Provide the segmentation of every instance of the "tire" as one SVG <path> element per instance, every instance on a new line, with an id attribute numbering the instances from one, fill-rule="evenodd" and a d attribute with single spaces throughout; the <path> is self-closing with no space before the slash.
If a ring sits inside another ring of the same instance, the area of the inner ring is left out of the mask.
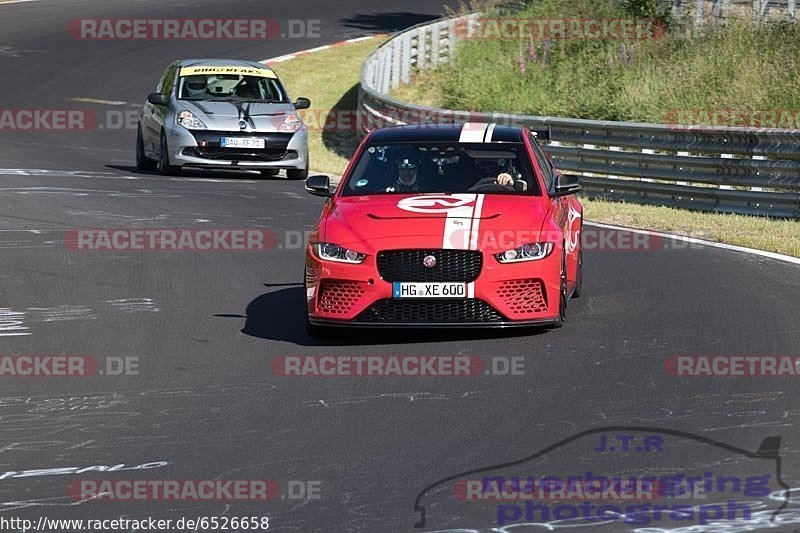
<path id="1" fill-rule="evenodd" d="M 308 168 L 303 169 L 287 169 L 286 173 L 288 179 L 293 180 L 305 180 L 308 176 L 309 173 Z"/>
<path id="2" fill-rule="evenodd" d="M 145 155 L 143 143 L 143 137 L 141 129 L 141 125 L 137 129 L 136 152 L 136 168 L 140 171 L 151 171 L 155 170 L 157 166 L 157 162 L 149 158 Z"/>
<path id="3" fill-rule="evenodd" d="M 582 291 L 582 280 L 583 276 L 582 271 L 582 250 L 580 250 L 578 257 L 578 264 L 576 278 L 576 283 L 572 294 L 572 298 L 580 298 Z"/>
<path id="4" fill-rule="evenodd" d="M 566 320 L 567 300 L 567 287 L 566 264 L 566 257 L 564 253 L 562 256 L 562 261 L 560 279 L 559 315 L 556 321 L 553 325 L 554 328 L 562 328 Z"/>
<path id="5" fill-rule="evenodd" d="M 178 175 L 180 171 L 180 167 L 171 165 L 169 161 L 169 155 L 167 142 L 165 133 L 162 130 L 161 134 L 160 147 L 160 155 L 157 166 L 159 173 L 166 176 L 173 176 Z"/>
<path id="6" fill-rule="evenodd" d="M 280 169 L 263 169 L 259 171 L 261 173 L 263 177 L 273 177 L 278 175 L 280 171 Z"/>

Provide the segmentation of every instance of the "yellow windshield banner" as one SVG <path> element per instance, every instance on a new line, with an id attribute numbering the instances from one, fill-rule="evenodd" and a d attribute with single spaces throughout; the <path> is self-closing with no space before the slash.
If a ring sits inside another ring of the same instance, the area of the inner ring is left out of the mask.
<path id="1" fill-rule="evenodd" d="M 222 74 L 243 75 L 277 79 L 277 76 L 274 71 L 264 68 L 264 69 L 249 67 L 227 66 L 193 66 L 189 67 L 182 67 L 180 71 L 181 76 Z"/>

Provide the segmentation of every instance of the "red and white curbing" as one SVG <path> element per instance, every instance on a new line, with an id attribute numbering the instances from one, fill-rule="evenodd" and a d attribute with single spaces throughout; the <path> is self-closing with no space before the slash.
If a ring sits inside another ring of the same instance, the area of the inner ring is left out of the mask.
<path id="1" fill-rule="evenodd" d="M 268 65 L 274 63 L 278 63 L 292 59 L 297 57 L 314 53 L 336 47 L 384 37 L 387 35 L 385 34 L 375 34 L 377 35 L 372 35 L 349 39 L 339 42 L 331 44 L 296 52 L 291 54 L 287 54 L 280 56 L 260 61 L 260 63 Z"/>

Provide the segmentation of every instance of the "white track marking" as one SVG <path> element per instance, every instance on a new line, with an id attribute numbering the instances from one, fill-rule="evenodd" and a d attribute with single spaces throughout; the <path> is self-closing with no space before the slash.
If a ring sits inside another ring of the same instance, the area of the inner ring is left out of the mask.
<path id="1" fill-rule="evenodd" d="M 91 98 L 85 97 L 77 97 L 70 100 L 72 101 L 86 103 L 93 103 L 107 105 L 116 106 L 120 106 L 127 105 L 127 102 L 121 101 L 108 100 Z"/>
<path id="2" fill-rule="evenodd" d="M 751 254 L 794 264 L 800 265 L 800 258 L 790 256 L 773 252 L 710 241 L 679 235 L 648 230 L 639 229 L 588 221 L 585 223 L 597 227 L 661 237 L 680 241 L 695 244 L 732 251 Z"/>

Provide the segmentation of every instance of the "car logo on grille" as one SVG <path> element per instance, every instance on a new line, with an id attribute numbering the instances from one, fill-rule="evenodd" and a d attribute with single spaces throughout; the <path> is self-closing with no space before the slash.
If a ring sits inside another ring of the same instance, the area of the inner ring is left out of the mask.
<path id="1" fill-rule="evenodd" d="M 427 268 L 432 268 L 436 266 L 437 262 L 436 258 L 433 255 L 429 255 L 423 258 L 423 265 Z"/>

